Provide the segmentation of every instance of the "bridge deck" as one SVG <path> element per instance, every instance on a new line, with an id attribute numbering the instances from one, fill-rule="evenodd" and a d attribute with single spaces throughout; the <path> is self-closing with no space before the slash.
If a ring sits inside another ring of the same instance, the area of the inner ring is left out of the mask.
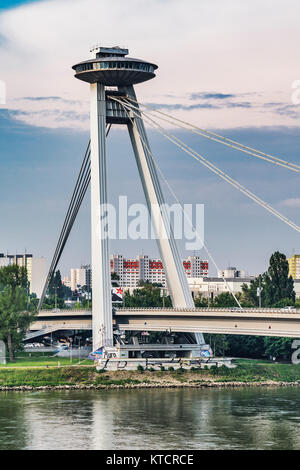
<path id="1" fill-rule="evenodd" d="M 152 331 L 197 332 L 231 334 L 296 337 L 300 337 L 300 308 L 292 311 L 280 309 L 252 309 L 212 308 L 176 309 L 157 308 L 153 309 L 127 309 L 117 309 L 114 316 L 114 325 L 121 330 L 141 331 L 145 330 Z M 31 326 L 31 330 L 42 330 L 51 326 L 60 329 L 80 329 L 92 328 L 92 314 L 90 310 L 63 310 L 57 311 L 43 310 L 38 313 L 37 321 Z"/>

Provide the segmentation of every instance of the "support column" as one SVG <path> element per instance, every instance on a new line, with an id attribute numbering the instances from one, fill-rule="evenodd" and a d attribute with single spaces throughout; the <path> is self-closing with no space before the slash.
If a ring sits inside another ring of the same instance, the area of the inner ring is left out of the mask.
<path id="1" fill-rule="evenodd" d="M 170 226 L 169 215 L 164 206 L 165 203 L 155 165 L 150 153 L 151 152 L 143 121 L 140 114 L 138 113 L 140 117 L 134 117 L 128 125 L 129 132 L 137 164 L 149 211 L 152 217 L 152 223 L 156 234 L 159 251 L 162 259 L 168 286 L 174 308 L 193 308 L 194 304 L 177 246 L 174 236 L 172 228 L 169 230 Z M 136 97 L 133 86 L 121 89 L 136 101 Z M 153 212 L 153 206 L 160 209 Z M 164 236 L 158 236 L 159 233 Z M 202 337 L 204 343 L 203 335 L 200 333 Z"/>
<path id="2" fill-rule="evenodd" d="M 92 303 L 93 335 L 93 349 L 94 351 L 100 347 L 113 347 L 112 307 L 111 294 L 111 280 L 109 262 L 109 257 L 108 238 L 105 232 L 105 207 L 107 203 L 107 181 L 106 158 L 106 112 L 105 87 L 99 83 L 91 84 L 91 225 L 92 247 L 92 286 L 93 290 Z"/>

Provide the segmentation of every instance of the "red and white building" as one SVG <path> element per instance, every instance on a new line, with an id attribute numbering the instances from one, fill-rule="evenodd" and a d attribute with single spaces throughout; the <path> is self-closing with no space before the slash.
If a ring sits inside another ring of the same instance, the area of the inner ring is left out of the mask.
<path id="1" fill-rule="evenodd" d="M 120 280 L 119 282 L 122 287 L 137 287 L 140 280 L 141 281 L 148 281 L 152 283 L 159 283 L 166 287 L 166 278 L 161 259 L 150 259 L 148 255 L 139 256 L 135 259 L 126 259 L 121 255 L 112 255 L 110 259 L 110 266 L 111 272 L 115 272 L 119 276 Z M 195 278 L 208 276 L 208 261 L 201 260 L 199 256 L 189 256 L 187 259 L 183 260 L 183 265 L 188 278 L 192 277 Z"/>

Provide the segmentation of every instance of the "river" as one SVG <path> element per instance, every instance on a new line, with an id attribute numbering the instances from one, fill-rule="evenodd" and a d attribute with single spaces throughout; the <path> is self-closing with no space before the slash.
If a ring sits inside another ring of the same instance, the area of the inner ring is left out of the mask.
<path id="1" fill-rule="evenodd" d="M 124 449 L 300 449 L 300 388 L 263 388 L 256 387 L 244 389 L 174 389 L 82 391 L 6 392 L 0 392 L 0 449 Z"/>

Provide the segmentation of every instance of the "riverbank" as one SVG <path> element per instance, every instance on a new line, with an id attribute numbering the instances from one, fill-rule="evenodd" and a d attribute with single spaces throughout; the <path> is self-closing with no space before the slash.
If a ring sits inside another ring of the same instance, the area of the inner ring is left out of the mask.
<path id="1" fill-rule="evenodd" d="M 266 386 L 300 386 L 300 366 L 291 364 L 260 363 L 259 361 L 252 361 L 237 363 L 237 367 L 231 369 L 224 366 L 219 368 L 215 367 L 209 369 L 154 371 L 97 371 L 94 366 L 75 365 L 62 367 L 0 368 L 0 391 L 8 391 L 12 390 L 21 391 L 31 390 L 68 389 L 118 389 L 159 388 L 180 388 L 184 387 L 197 388 L 220 387 L 218 388 L 233 387 Z"/>

